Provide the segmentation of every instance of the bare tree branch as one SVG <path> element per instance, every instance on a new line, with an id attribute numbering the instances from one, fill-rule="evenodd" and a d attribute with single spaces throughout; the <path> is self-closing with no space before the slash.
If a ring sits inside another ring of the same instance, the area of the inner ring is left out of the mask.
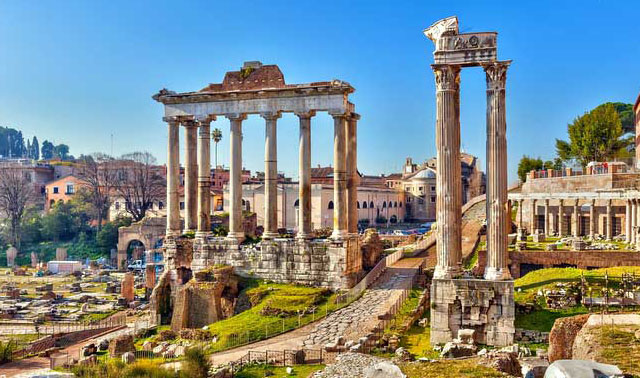
<path id="1" fill-rule="evenodd" d="M 161 168 L 156 165 L 156 160 L 154 156 L 147 152 L 135 152 L 122 156 L 118 165 L 116 191 L 125 200 L 125 209 L 131 216 L 135 222 L 142 220 L 150 209 L 151 210 L 154 202 L 163 198 L 165 194 L 165 179 L 160 173 Z"/>
<path id="2" fill-rule="evenodd" d="M 21 243 L 20 232 L 21 221 L 25 211 L 27 204 L 33 195 L 33 189 L 32 185 L 25 176 L 23 170 L 17 167 L 4 167 L 0 169 L 0 211 L 10 220 L 10 243 L 19 248 Z"/>
<path id="3" fill-rule="evenodd" d="M 97 228 L 99 232 L 102 226 L 103 220 L 107 218 L 110 205 L 110 196 L 112 193 L 116 179 L 116 163 L 113 158 L 105 154 L 99 153 L 95 153 L 89 156 L 82 156 L 78 168 L 77 176 L 84 182 L 81 190 L 85 191 L 85 196 L 93 208 L 94 218 L 97 222 Z"/>

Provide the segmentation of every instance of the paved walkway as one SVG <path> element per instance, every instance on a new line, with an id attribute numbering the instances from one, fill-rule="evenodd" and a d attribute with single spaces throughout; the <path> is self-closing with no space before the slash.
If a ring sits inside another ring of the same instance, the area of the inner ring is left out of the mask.
<path id="1" fill-rule="evenodd" d="M 332 341 L 339 335 L 351 335 L 350 338 L 357 338 L 370 332 L 377 320 L 377 314 L 385 313 L 400 295 L 402 285 L 406 285 L 406 281 L 411 279 L 412 275 L 422 263 L 423 258 L 407 258 L 398 261 L 384 273 L 362 297 L 350 305 L 331 314 L 323 319 L 290 332 L 268 339 L 230 350 L 213 354 L 211 358 L 214 365 L 224 364 L 240 359 L 249 351 L 255 351 L 295 349 L 302 347 L 309 348 L 322 348 L 326 342 Z"/>

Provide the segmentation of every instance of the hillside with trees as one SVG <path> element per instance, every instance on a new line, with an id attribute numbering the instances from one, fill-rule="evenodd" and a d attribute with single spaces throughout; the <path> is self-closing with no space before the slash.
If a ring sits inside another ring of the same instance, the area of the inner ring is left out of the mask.
<path id="1" fill-rule="evenodd" d="M 36 160 L 42 159 L 47 160 L 57 158 L 64 160 L 74 160 L 73 155 L 70 155 L 69 145 L 63 144 L 54 145 L 51 141 L 45 140 L 40 144 L 36 135 L 31 139 L 25 139 L 21 131 L 12 128 L 0 126 L 0 158 L 26 158 Z"/>

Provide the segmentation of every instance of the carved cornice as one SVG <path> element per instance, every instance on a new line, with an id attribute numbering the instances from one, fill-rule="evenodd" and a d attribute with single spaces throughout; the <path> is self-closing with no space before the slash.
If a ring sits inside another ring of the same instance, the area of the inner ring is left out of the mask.
<path id="1" fill-rule="evenodd" d="M 506 86 L 506 82 L 507 70 L 511 62 L 512 61 L 498 61 L 494 62 L 481 64 L 486 74 L 487 91 L 504 90 Z"/>
<path id="2" fill-rule="evenodd" d="M 435 75 L 436 91 L 459 91 L 460 75 L 461 66 L 454 65 L 431 65 Z"/>

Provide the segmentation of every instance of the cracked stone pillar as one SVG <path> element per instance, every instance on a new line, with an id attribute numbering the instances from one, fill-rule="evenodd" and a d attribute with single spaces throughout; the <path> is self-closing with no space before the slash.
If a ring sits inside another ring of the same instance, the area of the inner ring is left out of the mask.
<path id="1" fill-rule="evenodd" d="M 347 120 L 346 143 L 346 155 L 347 177 L 346 187 L 347 193 L 347 229 L 349 234 L 358 234 L 358 220 L 357 199 L 357 195 L 359 180 L 359 176 L 357 170 L 357 122 L 361 116 L 355 113 L 351 113 Z"/>
<path id="2" fill-rule="evenodd" d="M 627 199 L 625 205 L 625 242 L 627 243 L 631 243 L 632 237 L 631 238 L 632 216 L 632 210 L 633 204 L 631 199 Z"/>
<path id="3" fill-rule="evenodd" d="M 596 202 L 595 199 L 592 199 L 590 205 L 590 223 L 589 236 L 594 239 L 596 232 L 596 217 L 595 206 Z"/>
<path id="4" fill-rule="evenodd" d="M 230 121 L 230 168 L 229 191 L 229 232 L 227 237 L 240 242 L 244 239 L 244 233 L 242 211 L 242 121 L 246 119 L 246 114 L 238 113 L 226 114 L 226 116 Z"/>
<path id="5" fill-rule="evenodd" d="M 607 240 L 611 240 L 613 235 L 613 220 L 612 205 L 612 201 L 610 198 L 607 202 L 606 211 L 607 218 L 606 231 L 606 238 Z"/>
<path id="6" fill-rule="evenodd" d="M 434 278 L 446 279 L 459 275 L 461 271 L 461 189 L 460 136 L 459 109 L 459 93 L 460 67 L 448 65 L 433 64 L 432 68 L 435 74 L 436 90 L 436 141 L 437 155 L 436 162 L 437 166 L 436 185 L 436 219 L 437 225 L 436 230 L 437 264 L 435 269 Z"/>
<path id="7" fill-rule="evenodd" d="M 198 142 L 198 212 L 197 235 L 201 237 L 209 234 L 211 230 L 210 218 L 211 210 L 211 183 L 210 160 L 210 122 L 215 120 L 215 115 L 198 120 L 199 125 Z"/>
<path id="8" fill-rule="evenodd" d="M 311 132 L 310 127 L 311 117 L 315 116 L 315 111 L 300 113 L 295 114 L 299 117 L 299 205 L 298 230 L 297 237 L 300 239 L 307 239 L 312 237 L 311 218 Z"/>
<path id="9" fill-rule="evenodd" d="M 197 159 L 197 126 L 196 122 L 192 120 L 188 120 L 183 122 L 185 133 L 185 171 L 184 188 L 185 206 L 184 227 L 185 231 L 195 231 L 197 227 L 197 178 L 198 174 Z"/>
<path id="10" fill-rule="evenodd" d="M 346 176 L 346 139 L 345 135 L 347 119 L 347 114 L 343 113 L 330 113 L 334 120 L 334 193 L 333 200 L 334 204 L 333 217 L 333 230 L 331 238 L 338 240 L 344 238 L 347 234 L 347 211 L 346 207 L 347 203 L 346 189 L 347 185 Z"/>
<path id="11" fill-rule="evenodd" d="M 550 225 L 551 223 L 549 208 L 549 199 L 545 199 L 544 202 L 544 219 L 545 233 L 548 237 L 551 233 L 550 231 L 551 229 Z"/>
<path id="12" fill-rule="evenodd" d="M 484 276 L 486 280 L 502 280 L 511 279 L 508 263 L 508 235 L 505 225 L 510 217 L 508 204 L 507 185 L 507 153 L 506 130 L 506 101 L 505 97 L 506 75 L 510 62 L 496 62 L 482 65 L 486 73 L 487 95 L 487 200 L 487 263 Z M 545 201 L 545 222 L 548 218 L 548 201 Z"/>
<path id="13" fill-rule="evenodd" d="M 173 117 L 165 117 L 164 121 L 168 123 L 168 138 L 167 161 L 167 206 L 166 208 L 167 218 L 166 237 L 174 237 L 180 235 L 181 231 L 179 199 L 178 190 L 180 172 L 179 159 L 179 121 Z"/>
<path id="14" fill-rule="evenodd" d="M 266 112 L 260 114 L 266 120 L 265 127 L 265 182 L 264 191 L 265 195 L 264 206 L 264 228 L 263 239 L 272 239 L 278 236 L 278 232 L 277 211 L 278 207 L 277 188 L 277 120 L 280 116 L 280 112 Z"/>
<path id="15" fill-rule="evenodd" d="M 579 209 L 579 201 L 577 198 L 574 203 L 572 215 L 572 233 L 574 237 L 578 237 L 580 233 L 579 232 L 579 216 L 580 218 Z"/>

